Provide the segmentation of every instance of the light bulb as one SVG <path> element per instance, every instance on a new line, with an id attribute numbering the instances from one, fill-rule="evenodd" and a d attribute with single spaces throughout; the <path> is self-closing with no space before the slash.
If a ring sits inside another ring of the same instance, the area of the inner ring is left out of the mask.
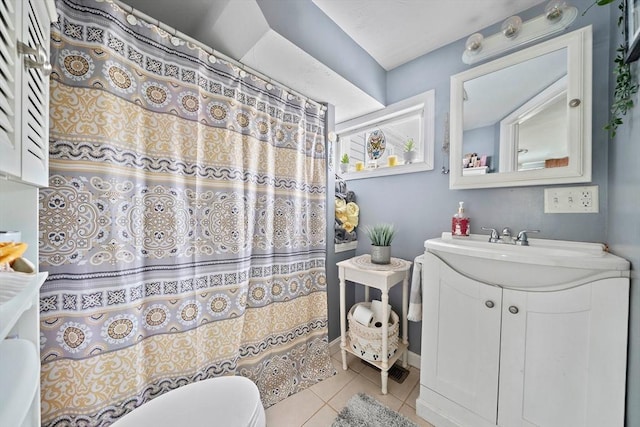
<path id="1" fill-rule="evenodd" d="M 522 24 L 522 19 L 518 16 L 511 16 L 504 21 L 501 27 L 501 30 L 504 36 L 508 38 L 515 38 L 519 32 L 521 28 Z"/>
<path id="2" fill-rule="evenodd" d="M 474 54 L 478 52 L 482 49 L 482 43 L 484 38 L 482 34 L 478 33 L 475 33 L 470 36 L 467 40 L 465 44 L 465 48 L 469 53 Z"/>
<path id="3" fill-rule="evenodd" d="M 559 20 L 562 16 L 564 11 L 568 6 L 565 0 L 552 0 L 547 4 L 545 8 L 545 12 L 546 18 L 550 21 L 555 21 Z"/>

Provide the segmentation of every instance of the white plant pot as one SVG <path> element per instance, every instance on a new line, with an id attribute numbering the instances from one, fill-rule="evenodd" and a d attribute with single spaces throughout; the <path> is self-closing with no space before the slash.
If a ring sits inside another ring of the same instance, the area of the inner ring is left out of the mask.
<path id="1" fill-rule="evenodd" d="M 349 164 L 347 163 L 340 163 L 340 172 L 343 173 L 347 173 L 349 168 Z"/>
<path id="2" fill-rule="evenodd" d="M 414 151 L 406 151 L 403 153 L 404 159 L 404 163 L 407 164 L 412 164 L 415 159 L 416 152 Z"/>

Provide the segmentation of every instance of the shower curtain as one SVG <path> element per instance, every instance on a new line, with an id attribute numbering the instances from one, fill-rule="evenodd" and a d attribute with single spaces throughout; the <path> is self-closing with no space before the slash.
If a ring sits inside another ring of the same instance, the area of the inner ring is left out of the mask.
<path id="1" fill-rule="evenodd" d="M 222 375 L 243 375 L 256 382 L 266 407 L 335 373 L 328 353 L 325 260 L 326 245 L 325 202 L 326 178 L 323 110 L 318 104 L 306 101 L 131 15 L 110 1 L 57 0 L 59 19 L 52 27 L 52 65 L 50 113 L 50 186 L 40 192 L 40 266 L 50 274 L 40 293 L 43 426 L 105 426 L 155 396 L 191 382 Z"/>

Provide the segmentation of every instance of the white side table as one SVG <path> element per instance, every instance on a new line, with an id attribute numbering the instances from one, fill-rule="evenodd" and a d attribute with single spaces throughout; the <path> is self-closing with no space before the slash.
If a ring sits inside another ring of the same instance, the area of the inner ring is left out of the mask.
<path id="1" fill-rule="evenodd" d="M 352 350 L 346 332 L 345 284 L 347 280 L 365 285 L 365 302 L 369 302 L 369 287 L 381 290 L 382 315 L 384 319 L 388 318 L 388 291 L 395 285 L 402 282 L 403 286 L 402 309 L 402 342 L 398 344 L 398 349 L 392 357 L 388 359 L 388 322 L 383 322 L 382 329 L 382 359 L 378 361 L 366 361 L 381 369 L 382 394 L 387 394 L 388 369 L 402 356 L 402 367 L 407 368 L 408 333 L 407 322 L 409 271 L 412 262 L 397 258 L 391 258 L 391 263 L 387 265 L 372 264 L 370 260 L 370 255 L 366 254 L 336 263 L 339 271 L 340 287 L 340 308 L 341 348 L 343 369 L 347 370 L 346 352 L 350 352 L 360 358 L 359 354 Z"/>

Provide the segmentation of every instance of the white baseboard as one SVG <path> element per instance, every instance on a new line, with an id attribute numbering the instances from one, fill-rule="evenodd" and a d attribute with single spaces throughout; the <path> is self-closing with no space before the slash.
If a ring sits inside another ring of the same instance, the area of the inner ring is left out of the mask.
<path id="1" fill-rule="evenodd" d="M 420 370 L 421 362 L 421 356 L 411 351 L 408 351 L 408 364 Z M 340 338 L 342 337 L 337 337 L 336 339 L 332 340 L 329 344 L 330 353 L 332 354 L 340 350 Z"/>

